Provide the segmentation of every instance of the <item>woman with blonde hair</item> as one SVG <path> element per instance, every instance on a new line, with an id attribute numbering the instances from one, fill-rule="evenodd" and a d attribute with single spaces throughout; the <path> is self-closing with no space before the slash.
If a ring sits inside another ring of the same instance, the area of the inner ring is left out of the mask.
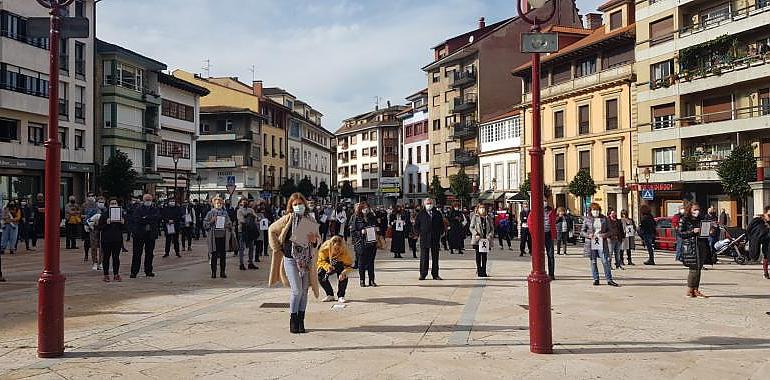
<path id="1" fill-rule="evenodd" d="M 477 277 L 488 277 L 486 269 L 488 251 L 490 251 L 494 235 L 494 218 L 488 213 L 486 204 L 479 203 L 471 219 L 469 228 L 471 233 L 472 244 L 476 254 Z M 480 243 L 487 245 L 480 249 Z"/>
<path id="2" fill-rule="evenodd" d="M 317 244 L 319 237 L 317 227 L 305 236 L 301 236 L 296 232 L 302 223 L 308 221 L 317 224 L 310 214 L 306 199 L 299 193 L 293 193 L 288 200 L 285 215 L 270 225 L 268 232 L 270 246 L 273 252 L 269 282 L 270 287 L 281 281 L 283 285 L 291 287 L 291 293 L 289 301 L 290 309 L 290 333 L 305 333 L 304 321 L 308 298 L 308 289 L 312 287 L 315 297 L 319 298 L 319 286 L 316 266 L 317 260 L 314 249 Z"/>
<path id="3" fill-rule="evenodd" d="M 332 302 L 335 300 L 334 295 L 334 290 L 329 279 L 331 275 L 336 274 L 338 279 L 338 284 L 337 301 L 340 303 L 345 303 L 345 297 L 348 280 L 347 274 L 353 271 L 353 260 L 349 251 L 342 237 L 338 236 L 334 236 L 322 244 L 318 252 L 317 266 L 318 268 L 318 278 L 321 286 L 327 295 L 322 302 Z"/>

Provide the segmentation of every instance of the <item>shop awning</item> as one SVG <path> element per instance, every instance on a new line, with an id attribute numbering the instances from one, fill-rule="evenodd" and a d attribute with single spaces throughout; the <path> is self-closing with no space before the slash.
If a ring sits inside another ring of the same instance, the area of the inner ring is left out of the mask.
<path id="1" fill-rule="evenodd" d="M 140 175 L 137 179 L 137 183 L 140 184 L 156 184 L 163 183 L 164 181 L 163 177 L 159 174 L 155 173 L 148 173 L 150 174 L 146 174 Z"/>
<path id="2" fill-rule="evenodd" d="M 528 202 L 530 199 L 529 194 L 520 192 L 506 198 L 507 202 L 512 202 L 519 203 Z"/>
<path id="3" fill-rule="evenodd" d="M 490 191 L 486 191 L 479 194 L 479 201 L 496 201 L 500 200 L 504 197 L 505 193 L 504 192 Z"/>

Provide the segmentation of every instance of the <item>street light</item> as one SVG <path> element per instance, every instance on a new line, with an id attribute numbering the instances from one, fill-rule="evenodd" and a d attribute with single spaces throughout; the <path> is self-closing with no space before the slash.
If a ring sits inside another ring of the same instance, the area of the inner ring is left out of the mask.
<path id="1" fill-rule="evenodd" d="M 530 33 L 522 33 L 522 53 L 532 52 L 531 64 L 532 76 L 531 82 L 532 104 L 532 147 L 529 152 L 532 166 L 530 177 L 531 185 L 531 210 L 529 227 L 532 232 L 532 270 L 528 278 L 530 349 L 532 353 L 548 354 L 553 353 L 551 314 L 550 280 L 544 269 L 544 237 L 544 207 L 543 203 L 544 175 L 543 163 L 544 153 L 541 144 L 540 85 L 540 53 L 556 51 L 559 44 L 554 42 L 556 36 L 540 32 L 540 25 L 549 21 L 555 13 L 556 7 L 555 0 L 552 0 L 551 10 L 544 19 L 529 14 L 543 8 L 548 0 L 517 0 L 517 8 L 520 18 L 532 25 Z M 521 8 L 525 1 L 527 6 L 526 12 Z"/>
<path id="2" fill-rule="evenodd" d="M 45 166 L 45 208 L 44 247 L 44 268 L 38 280 L 38 357 L 49 358 L 61 357 L 64 352 L 64 327 L 63 323 L 64 291 L 65 278 L 60 271 L 60 239 L 59 234 L 61 159 L 61 144 L 58 140 L 59 88 L 59 61 L 62 24 L 62 17 L 66 8 L 75 0 L 37 0 L 39 4 L 50 10 L 49 55 L 49 72 L 48 93 L 49 105 L 48 138 L 45 144 L 46 155 Z"/>
<path id="3" fill-rule="evenodd" d="M 178 174 L 177 169 L 178 171 L 178 163 L 181 157 L 182 153 L 178 146 L 175 146 L 172 150 L 172 157 L 174 164 L 174 197 L 175 201 L 178 197 L 177 196 L 178 187 L 177 186 Z"/>

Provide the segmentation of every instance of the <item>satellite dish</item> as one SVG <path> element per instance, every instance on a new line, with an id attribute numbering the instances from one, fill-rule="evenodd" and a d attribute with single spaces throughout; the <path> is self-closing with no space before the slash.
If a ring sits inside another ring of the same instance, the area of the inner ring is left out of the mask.
<path id="1" fill-rule="evenodd" d="M 469 43 L 473 43 L 474 41 L 474 37 L 472 34 L 469 38 Z"/>

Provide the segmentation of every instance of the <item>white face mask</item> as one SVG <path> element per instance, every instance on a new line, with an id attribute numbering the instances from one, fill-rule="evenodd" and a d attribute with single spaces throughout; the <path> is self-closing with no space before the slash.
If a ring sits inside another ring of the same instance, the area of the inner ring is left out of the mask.
<path id="1" fill-rule="evenodd" d="M 305 211 L 305 205 L 301 204 L 297 205 L 294 205 L 292 206 L 294 213 L 299 214 L 303 214 Z"/>
<path id="2" fill-rule="evenodd" d="M 97 205 L 97 207 L 102 208 L 104 208 L 105 207 L 105 203 L 103 202 L 98 202 Z"/>
<path id="3" fill-rule="evenodd" d="M 114 204 L 110 204 L 110 208 L 117 208 L 118 206 L 118 204 L 116 203 Z"/>
<path id="4" fill-rule="evenodd" d="M 679 213 L 680 215 L 684 215 L 685 214 L 685 210 L 683 209 L 679 209 Z"/>
<path id="5" fill-rule="evenodd" d="M 173 201 L 171 201 L 170 203 L 169 201 L 169 206 L 174 206 L 177 204 Z"/>
<path id="6" fill-rule="evenodd" d="M 426 211 L 427 210 L 431 210 L 433 208 L 433 204 L 425 204 Z"/>
<path id="7" fill-rule="evenodd" d="M 692 216 L 697 218 L 699 216 L 700 212 L 700 210 L 693 210 L 692 212 Z"/>
<path id="8" fill-rule="evenodd" d="M 152 201 L 145 201 L 143 202 L 144 206 L 150 207 L 152 205 Z"/>
<path id="9" fill-rule="evenodd" d="M 479 208 L 479 214 L 483 215 L 486 214 L 486 209 L 484 208 Z"/>
<path id="10" fill-rule="evenodd" d="M 598 210 L 592 210 L 591 213 L 594 218 L 595 218 L 599 217 L 600 213 Z"/>
<path id="11" fill-rule="evenodd" d="M 369 213 L 369 209 L 367 208 L 363 208 L 362 211 L 363 214 L 367 214 Z"/>

